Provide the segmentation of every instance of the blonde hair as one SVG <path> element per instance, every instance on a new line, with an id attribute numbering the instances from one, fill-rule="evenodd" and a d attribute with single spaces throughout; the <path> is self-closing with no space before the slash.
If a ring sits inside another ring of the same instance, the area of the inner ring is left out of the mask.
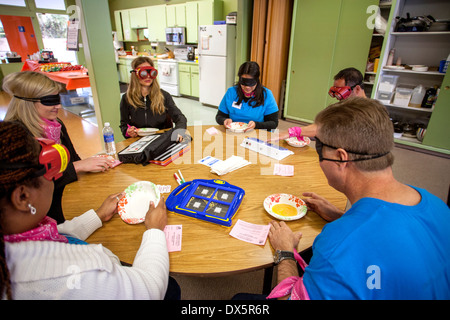
<path id="1" fill-rule="evenodd" d="M 52 80 L 45 75 L 41 73 L 30 71 L 24 71 L 10 74 L 5 77 L 3 83 L 3 90 L 12 96 L 8 109 L 5 116 L 5 121 L 21 121 L 35 137 L 43 137 L 44 133 L 42 128 L 39 124 L 43 122 L 38 113 L 34 102 L 22 100 L 15 97 L 14 96 L 29 98 L 38 98 L 49 95 L 52 95 L 63 91 L 62 85 Z"/>
<path id="2" fill-rule="evenodd" d="M 132 72 L 130 78 L 130 83 L 126 95 L 129 104 L 136 108 L 145 108 L 146 106 L 142 100 L 141 85 L 137 76 L 135 72 Z M 152 82 L 150 90 L 151 104 L 151 109 L 154 114 L 162 114 L 165 112 L 164 97 L 160 89 L 159 83 L 155 77 Z M 138 57 L 132 61 L 131 65 L 134 70 L 140 65 L 144 63 L 149 63 L 153 68 L 154 66 L 153 61 L 147 57 Z"/>
<path id="3" fill-rule="evenodd" d="M 337 148 L 341 148 L 347 151 L 351 160 L 365 158 L 364 154 L 371 155 L 378 155 L 387 154 L 378 158 L 352 162 L 362 171 L 373 171 L 382 170 L 393 165 L 394 157 L 391 151 L 394 147 L 393 134 L 393 126 L 386 108 L 376 100 L 359 97 L 352 97 L 329 106 L 318 114 L 315 119 L 315 122 L 318 126 L 322 141 Z M 362 156 L 351 152 L 352 151 L 363 154 Z"/>

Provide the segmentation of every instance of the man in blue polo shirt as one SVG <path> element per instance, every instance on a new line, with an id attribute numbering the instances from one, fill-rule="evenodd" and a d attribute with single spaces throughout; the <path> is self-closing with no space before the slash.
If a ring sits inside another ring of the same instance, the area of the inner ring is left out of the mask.
<path id="1" fill-rule="evenodd" d="M 313 254 L 303 276 L 303 283 L 310 299 L 450 299 L 450 209 L 442 200 L 423 189 L 403 184 L 395 179 L 392 172 L 393 127 L 385 107 L 375 100 L 356 97 L 335 104 L 320 112 L 315 119 L 318 129 L 316 137 L 316 147 L 321 167 L 331 186 L 346 195 L 352 206 L 346 213 L 338 209 L 326 200 L 314 193 L 304 193 L 309 210 L 313 211 L 329 222 L 315 240 L 312 248 Z M 285 222 L 272 222 L 269 238 L 272 246 L 283 259 L 278 259 L 278 283 L 290 277 L 299 277 L 293 251 L 300 239 L 300 234 L 292 232 Z"/>

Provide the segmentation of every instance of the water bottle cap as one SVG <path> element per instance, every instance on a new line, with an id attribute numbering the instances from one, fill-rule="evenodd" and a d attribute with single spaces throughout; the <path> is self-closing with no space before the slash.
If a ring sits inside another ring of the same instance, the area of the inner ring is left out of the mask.
<path id="1" fill-rule="evenodd" d="M 105 122 L 105 127 L 111 126 L 110 125 L 110 123 L 109 122 Z"/>

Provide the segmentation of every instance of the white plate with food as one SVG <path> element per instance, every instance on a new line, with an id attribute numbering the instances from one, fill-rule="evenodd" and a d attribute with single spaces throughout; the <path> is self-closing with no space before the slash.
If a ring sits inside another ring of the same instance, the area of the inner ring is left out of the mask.
<path id="1" fill-rule="evenodd" d="M 125 190 L 125 195 L 120 200 L 118 206 L 118 212 L 123 221 L 129 224 L 136 224 L 144 222 L 151 201 L 157 206 L 161 198 L 159 189 L 154 183 L 147 181 L 140 181 L 128 186 Z"/>
<path id="2" fill-rule="evenodd" d="M 138 135 L 141 136 L 146 136 L 155 134 L 155 133 L 160 130 L 157 128 L 140 128 L 136 130 Z"/>
<path id="3" fill-rule="evenodd" d="M 248 123 L 240 122 L 232 122 L 230 125 L 229 130 L 236 133 L 243 133 L 248 127 Z"/>
<path id="4" fill-rule="evenodd" d="M 296 147 L 303 147 L 309 145 L 311 141 L 310 142 L 310 138 L 306 137 L 303 137 L 303 140 L 296 137 L 291 137 L 287 139 L 284 140 L 291 146 Z"/>
<path id="5" fill-rule="evenodd" d="M 280 220 L 289 221 L 296 220 L 301 218 L 306 215 L 307 211 L 307 207 L 305 202 L 297 196 L 281 193 L 273 194 L 267 197 L 263 202 L 265 210 L 273 217 Z"/>

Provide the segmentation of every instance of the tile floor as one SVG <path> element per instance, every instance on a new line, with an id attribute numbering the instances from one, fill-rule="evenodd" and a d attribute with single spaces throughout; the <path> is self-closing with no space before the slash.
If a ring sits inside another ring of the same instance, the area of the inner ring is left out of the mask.
<path id="1" fill-rule="evenodd" d="M 197 100 L 181 97 L 173 97 L 175 103 L 182 112 L 188 120 L 187 126 L 198 124 L 207 125 L 216 125 L 215 117 L 217 113 L 217 107 L 208 106 L 204 105 Z"/>

